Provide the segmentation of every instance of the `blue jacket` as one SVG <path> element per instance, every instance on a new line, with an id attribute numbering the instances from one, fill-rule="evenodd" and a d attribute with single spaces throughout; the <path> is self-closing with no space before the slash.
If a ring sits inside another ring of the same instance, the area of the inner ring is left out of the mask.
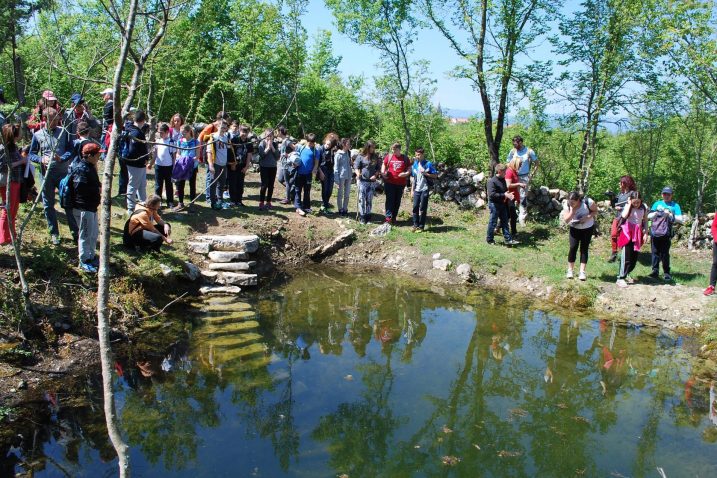
<path id="1" fill-rule="evenodd" d="M 298 174 L 307 175 L 313 172 L 314 165 L 314 161 L 319 161 L 321 157 L 321 149 L 317 145 L 312 149 L 305 145 L 299 152 L 300 156 L 301 164 L 299 165 Z"/>

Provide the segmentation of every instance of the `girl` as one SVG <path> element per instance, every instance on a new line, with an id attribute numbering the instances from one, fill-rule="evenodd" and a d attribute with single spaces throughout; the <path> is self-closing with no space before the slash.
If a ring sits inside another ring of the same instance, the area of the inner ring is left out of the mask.
<path id="1" fill-rule="evenodd" d="M 636 190 L 636 185 L 634 180 L 630 175 L 625 175 L 620 178 L 619 184 L 620 192 L 615 200 L 615 216 L 612 223 L 611 230 L 611 239 L 612 253 L 608 261 L 609 262 L 613 262 L 617 259 L 618 243 L 619 230 L 618 225 L 620 221 L 620 216 L 627 203 L 629 193 Z"/>
<path id="2" fill-rule="evenodd" d="M 20 190 L 27 158 L 21 157 L 17 144 L 20 134 L 20 126 L 13 124 L 4 124 L 2 128 L 2 142 L 0 146 L 0 245 L 10 244 L 12 242 L 11 227 L 14 235 L 14 225 L 20 202 Z M 9 189 L 9 203 L 6 204 L 8 187 Z"/>
<path id="3" fill-rule="evenodd" d="M 365 145 L 361 152 L 357 157 L 353 165 L 357 179 L 358 189 L 358 219 L 361 224 L 366 224 L 370 221 L 372 209 L 372 202 L 376 184 L 379 174 L 378 156 L 376 152 L 376 144 L 370 139 Z"/>
<path id="4" fill-rule="evenodd" d="M 175 152 L 174 143 L 170 136 L 170 128 L 168 124 L 162 123 L 158 128 L 160 137 L 159 144 L 155 145 L 154 150 L 153 161 L 155 168 L 155 194 L 161 198 L 163 189 L 165 189 L 167 205 L 170 209 L 174 207 L 173 200 L 174 196 L 173 192 L 172 179 Z"/>
<path id="5" fill-rule="evenodd" d="M 275 142 L 272 129 L 266 129 L 264 132 L 264 138 L 260 144 L 258 150 L 260 157 L 260 175 L 261 181 L 259 210 L 270 209 L 272 208 L 273 189 L 277 173 L 277 164 L 280 156 L 279 145 Z"/>
<path id="6" fill-rule="evenodd" d="M 347 216 L 349 203 L 351 181 L 352 177 L 351 162 L 351 151 L 350 153 L 351 143 L 349 138 L 343 138 L 340 143 L 341 145 L 341 150 L 337 151 L 334 156 L 334 161 L 333 172 L 335 181 L 338 186 L 337 201 L 338 213 L 342 216 Z"/>
<path id="7" fill-rule="evenodd" d="M 521 160 L 519 157 L 515 157 L 508 163 L 506 171 L 505 178 L 508 189 L 508 191 L 514 194 L 514 199 L 508 201 L 508 214 L 512 238 L 515 237 L 517 232 L 517 227 L 518 214 L 516 206 L 520 204 L 520 189 L 526 187 L 526 183 L 520 182 L 518 172 L 521 165 Z"/>
<path id="8" fill-rule="evenodd" d="M 710 283 L 708 287 L 704 290 L 703 294 L 706 296 L 712 296 L 715 292 L 715 286 L 717 283 L 717 214 L 712 223 L 711 229 L 713 240 L 712 246 L 713 254 L 713 259 L 710 278 Z"/>
<path id="9" fill-rule="evenodd" d="M 411 164 L 406 155 L 401 153 L 401 144 L 397 142 L 392 145 L 392 151 L 387 154 L 384 159 L 381 168 L 381 174 L 384 180 L 384 191 L 386 199 L 385 204 L 385 222 L 395 224 L 400 209 L 401 199 L 411 173 Z"/>
<path id="10" fill-rule="evenodd" d="M 170 131 L 170 137 L 175 143 L 175 144 L 179 142 L 183 136 L 182 130 L 184 125 L 184 120 L 180 113 L 175 113 L 172 117 L 169 123 Z"/>
<path id="11" fill-rule="evenodd" d="M 179 147 L 172 175 L 176 183 L 176 187 L 178 194 L 178 204 L 175 210 L 180 210 L 184 208 L 184 189 L 186 181 L 189 180 L 189 194 L 190 202 L 194 200 L 196 195 L 196 180 L 199 162 L 199 142 L 195 139 L 193 129 L 189 124 L 182 127 L 182 136 L 177 145 Z"/>
<path id="12" fill-rule="evenodd" d="M 619 233 L 618 240 L 618 247 L 622 249 L 622 253 L 619 272 L 617 282 L 618 287 L 625 288 L 630 283 L 635 282 L 629 275 L 634 269 L 638 260 L 639 250 L 643 244 L 647 241 L 647 208 L 643 202 L 640 192 L 636 191 L 631 191 L 628 195 L 626 204 L 622 211 L 620 224 L 618 226 Z"/>
<path id="13" fill-rule="evenodd" d="M 578 192 L 574 191 L 569 194 L 567 201 L 567 209 L 563 210 L 562 218 L 569 226 L 569 242 L 568 265 L 566 277 L 571 280 L 574 275 L 574 268 L 578 247 L 580 250 L 580 265 L 579 280 L 586 281 L 586 267 L 588 260 L 588 253 L 589 247 L 594 230 L 594 219 L 597 214 L 597 204 L 592 200 L 588 198 L 582 199 Z"/>
<path id="14" fill-rule="evenodd" d="M 329 201 L 331 196 L 334 185 L 334 157 L 338 149 L 339 138 L 337 134 L 332 132 L 327 134 L 324 139 L 323 146 L 321 150 L 320 171 L 318 178 L 321 182 L 322 194 L 322 205 L 319 212 L 329 213 L 332 206 Z"/>

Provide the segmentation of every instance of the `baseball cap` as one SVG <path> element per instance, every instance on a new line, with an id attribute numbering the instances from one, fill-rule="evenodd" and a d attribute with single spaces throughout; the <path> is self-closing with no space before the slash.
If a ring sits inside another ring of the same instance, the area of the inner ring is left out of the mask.
<path id="1" fill-rule="evenodd" d="M 671 187 L 667 186 L 662 189 L 662 194 L 673 194 L 673 191 Z"/>
<path id="2" fill-rule="evenodd" d="M 81 94 L 76 92 L 72 94 L 71 99 L 71 105 L 76 106 L 81 103 L 85 101 L 84 100 Z"/>
<path id="3" fill-rule="evenodd" d="M 51 101 L 57 101 L 57 99 L 52 90 L 46 90 L 42 93 L 42 97 L 46 100 Z"/>
<path id="4" fill-rule="evenodd" d="M 100 95 L 111 94 L 113 94 L 114 91 L 113 88 L 106 88 L 100 92 Z"/>

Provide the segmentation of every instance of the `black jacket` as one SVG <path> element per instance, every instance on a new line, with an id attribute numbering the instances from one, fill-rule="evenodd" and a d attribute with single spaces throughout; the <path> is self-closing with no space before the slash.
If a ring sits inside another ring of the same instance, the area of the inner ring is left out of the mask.
<path id="1" fill-rule="evenodd" d="M 100 203 L 101 190 L 101 186 L 97 171 L 95 167 L 89 163 L 80 159 L 76 159 L 70 166 L 71 183 L 70 188 L 71 200 L 72 208 L 84 211 L 96 212 Z"/>
<path id="2" fill-rule="evenodd" d="M 149 157 L 147 145 L 144 142 L 146 139 L 144 132 L 132 123 L 130 123 L 125 126 L 124 136 L 122 141 L 129 141 L 129 145 L 128 152 L 124 158 L 125 164 L 128 166 L 141 168 L 145 167 Z"/>
<path id="3" fill-rule="evenodd" d="M 501 178 L 497 176 L 493 176 L 488 182 L 487 187 L 487 191 L 488 197 L 491 202 L 500 204 L 504 203 L 505 199 L 505 194 L 507 191 L 507 186 L 505 178 Z"/>

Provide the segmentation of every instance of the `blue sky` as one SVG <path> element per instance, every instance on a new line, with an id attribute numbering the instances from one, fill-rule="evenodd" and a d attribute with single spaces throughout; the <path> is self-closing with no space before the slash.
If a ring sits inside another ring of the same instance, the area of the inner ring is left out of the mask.
<path id="1" fill-rule="evenodd" d="M 445 38 L 436 29 L 426 29 L 420 33 L 414 49 L 413 58 L 429 60 L 431 74 L 437 81 L 437 89 L 434 100 L 445 108 L 468 110 L 482 112 L 479 94 L 473 90 L 470 81 L 448 77 L 448 72 L 461 63 L 461 59 L 453 51 Z M 331 30 L 335 54 L 343 58 L 339 68 L 344 76 L 355 75 L 364 75 L 369 81 L 376 71 L 374 67 L 379 59 L 377 52 L 369 47 L 355 44 L 337 31 L 332 13 L 325 6 L 323 0 L 309 0 L 308 11 L 303 21 L 309 35 L 313 37 L 319 29 Z M 542 43 L 530 53 L 534 59 L 546 60 L 551 58 L 550 44 L 544 39 Z M 578 2 L 574 0 L 566 0 L 564 11 L 576 9 Z M 563 112 L 561 107 L 551 107 L 553 113 Z"/>

